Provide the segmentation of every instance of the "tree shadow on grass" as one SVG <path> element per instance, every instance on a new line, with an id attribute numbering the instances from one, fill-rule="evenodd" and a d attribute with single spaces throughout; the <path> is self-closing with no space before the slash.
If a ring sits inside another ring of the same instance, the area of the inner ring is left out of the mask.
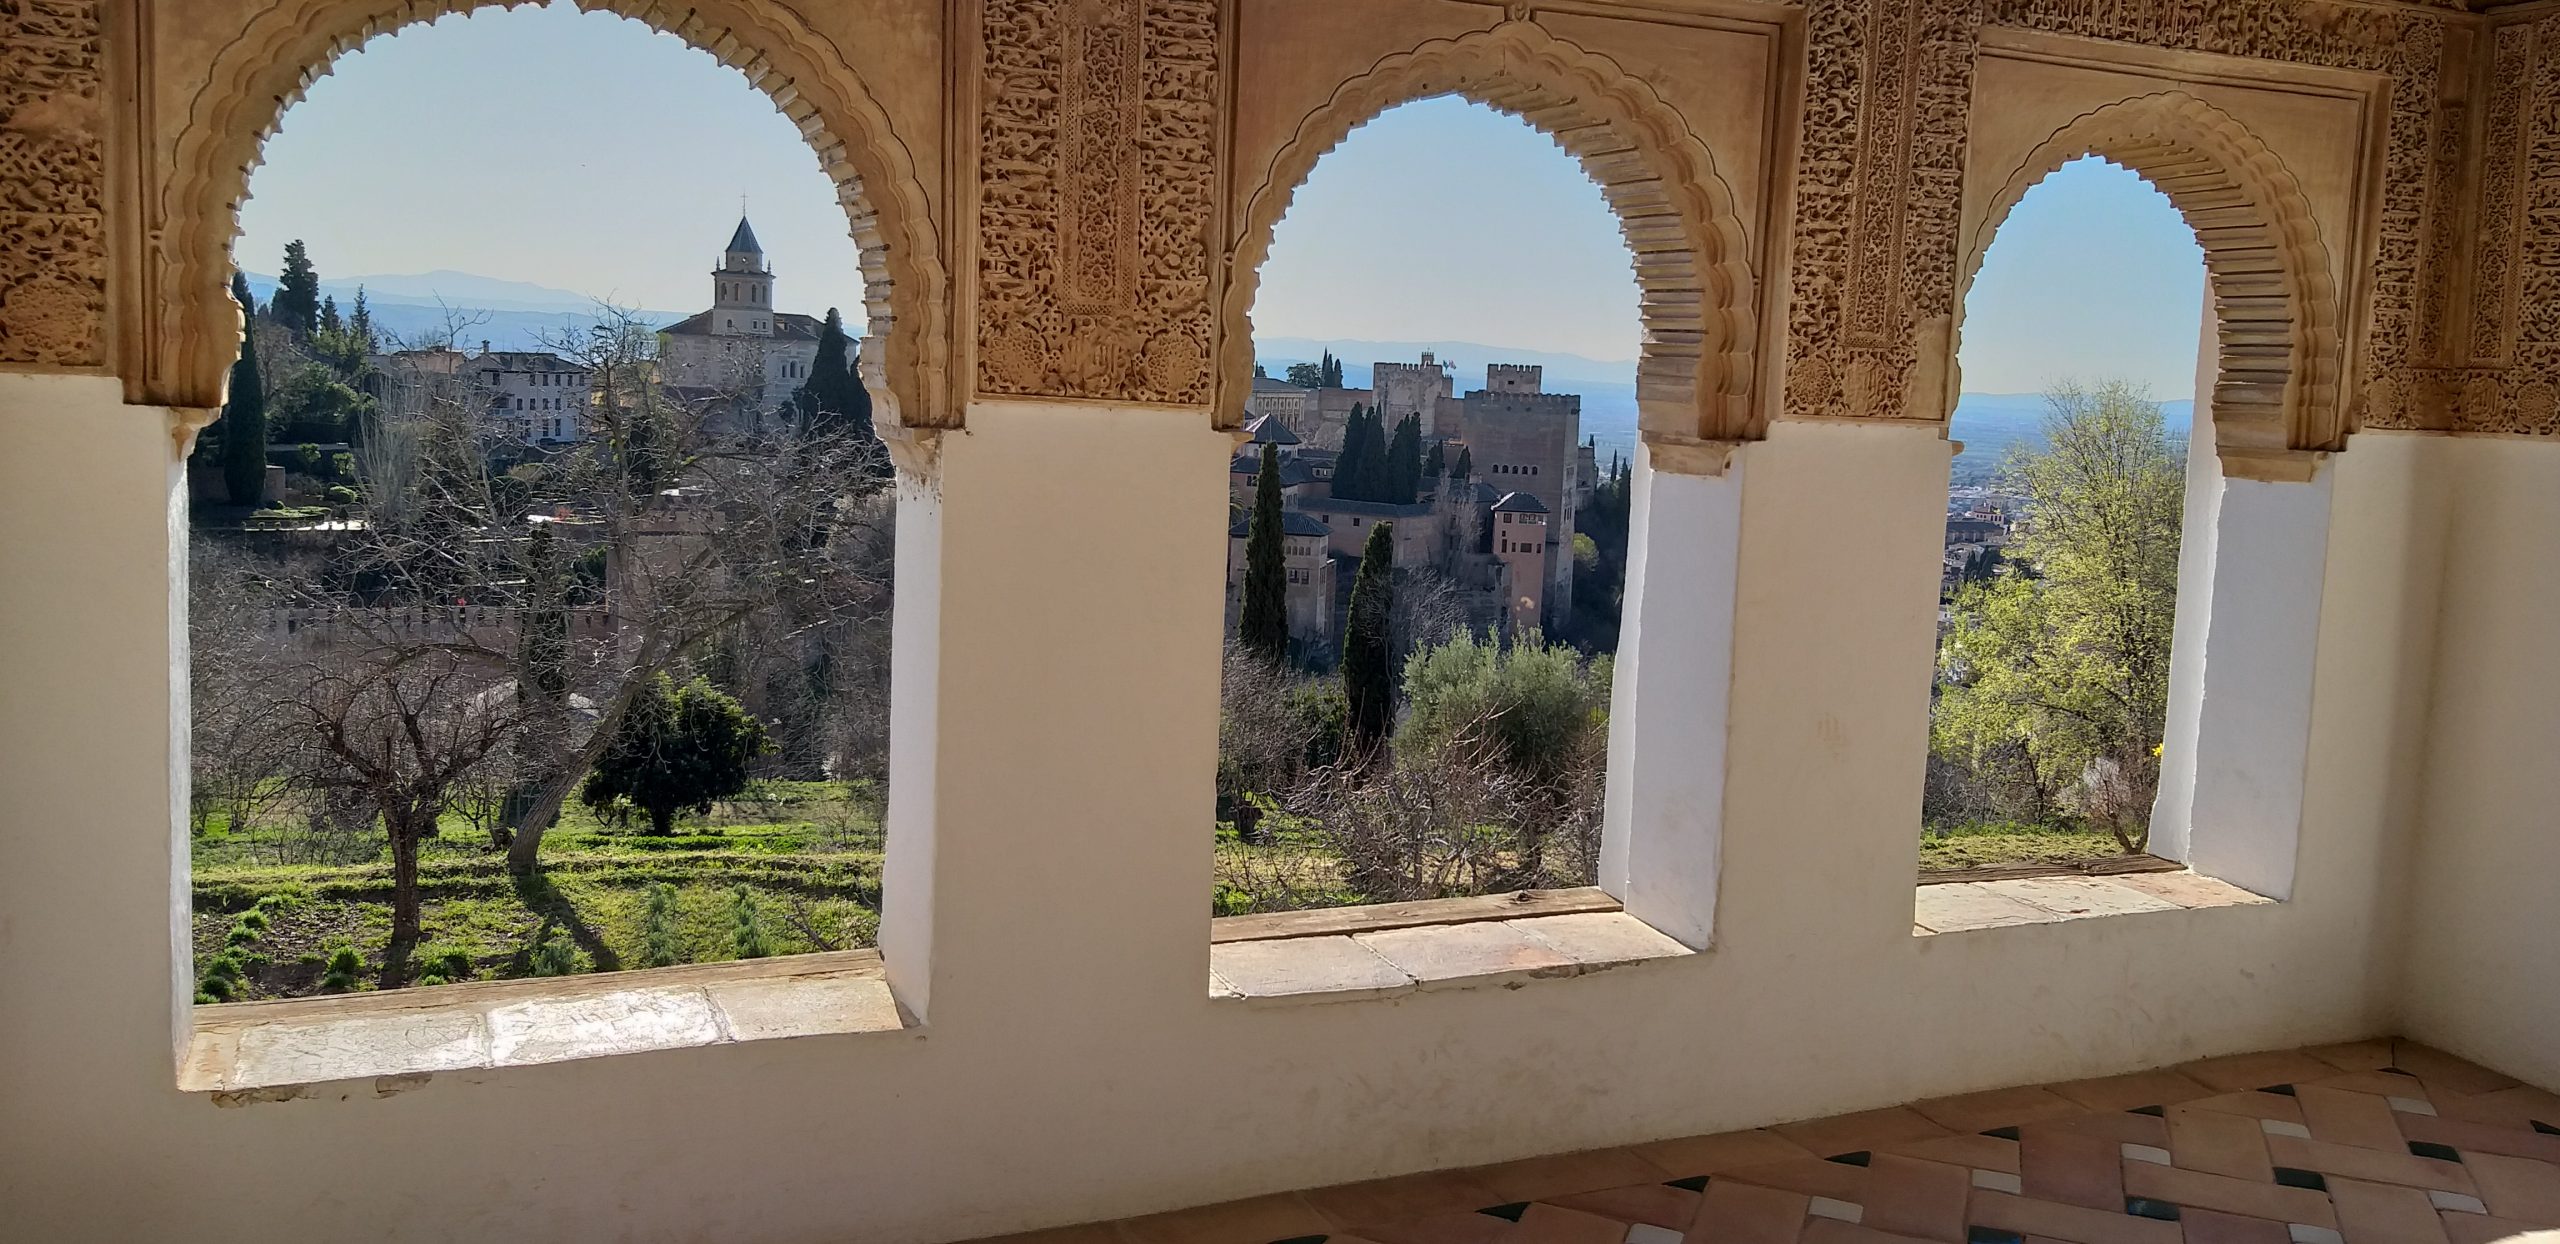
<path id="1" fill-rule="evenodd" d="M 566 930 L 575 945 L 589 955 L 596 972 L 619 971 L 622 966 L 618 956 L 572 902 L 553 884 L 545 873 L 538 871 L 528 875 L 510 874 L 511 883 L 518 899 L 526 909 L 540 917 L 543 923 L 528 945 L 538 945 L 555 928 Z"/>

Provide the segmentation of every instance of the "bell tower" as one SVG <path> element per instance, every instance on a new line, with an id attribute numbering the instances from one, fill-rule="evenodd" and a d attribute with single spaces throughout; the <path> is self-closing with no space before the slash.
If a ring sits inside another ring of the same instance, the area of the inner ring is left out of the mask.
<path id="1" fill-rule="evenodd" d="M 748 221 L 743 215 L 726 247 L 719 267 L 713 273 L 715 290 L 710 329 L 715 336 L 771 336 L 774 313 L 772 307 L 773 275 Z"/>

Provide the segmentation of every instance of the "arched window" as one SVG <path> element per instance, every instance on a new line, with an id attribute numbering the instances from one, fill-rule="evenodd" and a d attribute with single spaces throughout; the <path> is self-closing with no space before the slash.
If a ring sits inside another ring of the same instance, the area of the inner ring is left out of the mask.
<path id="1" fill-rule="evenodd" d="M 1609 198 L 1554 140 L 1519 118 L 1453 95 L 1388 107 L 1315 162 L 1273 232 L 1251 311 L 1258 379 L 1243 413 L 1255 436 L 1230 470 L 1238 521 L 1232 527 L 1217 869 L 1219 911 L 1239 914 L 1536 889 L 1598 894 L 1601 818 L 1610 725 L 1606 660 L 1618 641 L 1616 595 L 1627 546 L 1623 497 L 1637 434 L 1638 286 Z M 1500 535 L 1516 510 L 1536 507 L 1566 529 L 1550 557 Z M 1284 573 L 1282 532 L 1295 523 L 1336 534 Z M 1547 360 L 1541 379 L 1495 382 L 1487 369 L 1534 353 Z M 1313 712 L 1340 714 L 1316 753 L 1292 745 Z M 1466 806 L 1463 833 L 1436 819 Z M 1376 343 L 1447 342 L 1425 352 Z M 1494 463 L 1541 465 L 1536 477 Z"/>
<path id="2" fill-rule="evenodd" d="M 199 493 L 193 559 L 195 868 L 226 879 L 194 915 L 199 1001 L 216 1002 L 865 948 L 877 927 L 885 781 L 891 496 L 865 483 L 888 478 L 884 448 L 867 430 L 818 426 L 778 459 L 674 345 L 659 354 L 659 321 L 602 307 L 602 295 L 654 307 L 697 305 L 702 256 L 715 253 L 736 219 L 669 200 L 649 178 L 666 141 L 603 120 L 672 102 L 720 136 L 685 154 L 709 179 L 758 188 L 760 237 L 793 255 L 812 306 L 864 304 L 863 261 L 838 191 L 796 123 L 733 68 L 635 22 L 571 7 L 486 8 L 386 33 L 336 61 L 285 114 L 256 171 L 235 254 L 256 307 L 249 331 L 275 389 L 270 436 L 346 449 L 289 460 L 263 525 L 308 523 L 287 557 L 247 532 L 255 496 Z M 493 209 L 469 176 L 484 138 L 528 114 L 592 118 L 576 141 L 599 157 L 576 168 L 535 169 L 528 194 Z M 413 78 L 476 79 L 523 63 L 505 97 L 455 96 L 455 125 L 385 146 L 374 119 L 400 111 Z M 350 305 L 336 273 L 428 270 L 437 277 L 370 285 L 367 350 L 317 349 L 301 308 L 322 290 Z M 840 525 L 822 559 L 762 542 L 758 513 L 830 513 Z M 450 892 L 438 870 L 496 868 L 510 858 L 553 879 L 497 900 Z M 513 366 L 456 372 L 456 311 L 490 358 Z M 717 837 L 728 851 L 631 851 L 663 835 Z M 571 373 L 606 386 L 592 406 L 520 389 L 567 387 Z M 811 592 L 747 587 L 779 557 Z M 692 792 L 678 799 L 655 758 L 686 755 Z M 718 634 L 703 630 L 702 583 L 723 583 Z M 391 878 L 310 894 L 312 874 Z M 493 291 L 499 279 L 543 287 L 538 306 Z M 712 863 L 738 848 L 758 855 L 756 877 Z"/>

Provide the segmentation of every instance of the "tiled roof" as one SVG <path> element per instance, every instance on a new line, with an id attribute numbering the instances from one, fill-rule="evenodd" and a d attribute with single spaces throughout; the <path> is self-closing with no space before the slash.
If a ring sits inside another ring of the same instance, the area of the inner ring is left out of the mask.
<path id="1" fill-rule="evenodd" d="M 823 327 L 822 321 L 814 317 L 793 313 L 773 313 L 774 327 L 772 339 L 780 341 L 817 341 Z M 660 329 L 662 334 L 715 336 L 711 324 L 713 311 L 706 310 Z"/>
<path id="2" fill-rule="evenodd" d="M 761 248 L 747 219 L 742 216 L 725 250 L 732 252 L 741 252 L 762 254 Z"/>
<path id="3" fill-rule="evenodd" d="M 1282 533 L 1287 536 L 1323 538 L 1329 536 L 1331 529 L 1317 519 L 1297 510 L 1283 510 L 1282 515 Z M 1231 524 L 1230 537 L 1242 538 L 1249 534 L 1250 515 Z"/>
<path id="4" fill-rule="evenodd" d="M 1301 443 L 1300 438 L 1275 416 L 1266 415 L 1252 421 L 1247 428 L 1252 443 L 1285 446 L 1294 446 Z"/>
<path id="5" fill-rule="evenodd" d="M 1551 512 L 1545 504 L 1529 493 L 1515 491 L 1504 496 L 1490 508 L 1495 512 L 1547 514 Z"/>

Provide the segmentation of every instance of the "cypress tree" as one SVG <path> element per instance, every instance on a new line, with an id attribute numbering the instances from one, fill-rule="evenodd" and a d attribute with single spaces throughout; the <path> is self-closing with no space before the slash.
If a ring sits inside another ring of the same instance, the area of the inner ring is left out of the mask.
<path id="1" fill-rule="evenodd" d="M 1286 608 L 1286 579 L 1282 543 L 1282 515 L 1277 447 L 1267 444 L 1263 446 L 1254 507 L 1248 525 L 1245 574 L 1238 635 L 1243 647 L 1276 663 L 1286 658 L 1289 638 Z"/>
<path id="2" fill-rule="evenodd" d="M 232 293 L 244 312 L 244 331 L 240 354 L 232 369 L 228 396 L 221 419 L 225 486 L 229 500 L 235 505 L 254 506 L 263 501 L 268 433 L 262 380 L 257 360 L 254 303 L 243 275 L 235 273 Z"/>
<path id="3" fill-rule="evenodd" d="M 372 325 L 364 288 L 360 285 L 356 292 L 348 324 L 349 334 L 363 353 L 369 355 L 379 350 L 379 342 Z"/>
<path id="4" fill-rule="evenodd" d="M 337 334 L 343 331 L 343 323 L 333 296 L 324 296 L 322 302 L 318 320 L 318 329 L 331 334 Z"/>
<path id="5" fill-rule="evenodd" d="M 1369 430 L 1364 442 L 1363 458 L 1359 465 L 1358 493 L 1361 499 L 1376 502 L 1396 502 L 1390 458 L 1390 438 L 1383 421 L 1383 411 L 1373 411 L 1369 418 Z"/>
<path id="6" fill-rule="evenodd" d="M 519 628 L 519 698 L 555 710 L 567 702 L 568 621 L 552 531 L 548 523 L 534 525 L 527 542 L 525 571 L 526 581 L 524 609 Z"/>
<path id="7" fill-rule="evenodd" d="M 1417 500 L 1422 472 L 1422 464 L 1418 415 L 1409 415 L 1398 424 L 1385 457 L 1389 499 L 1400 504 L 1412 504 Z"/>
<path id="8" fill-rule="evenodd" d="M 1425 478 L 1440 479 L 1447 474 L 1448 466 L 1444 448 L 1446 442 L 1434 441 L 1425 455 L 1422 466 L 1422 473 Z"/>
<path id="9" fill-rule="evenodd" d="M 1472 469 L 1471 451 L 1462 445 L 1457 459 L 1450 471 L 1450 479 L 1454 482 L 1464 482 L 1470 478 Z"/>
<path id="10" fill-rule="evenodd" d="M 1371 527 L 1354 580 L 1343 641 L 1342 670 L 1352 748 L 1356 753 L 1369 754 L 1384 739 L 1393 720 L 1394 678 L 1390 642 L 1390 617 L 1393 601 L 1393 523 L 1381 521 Z"/>
<path id="11" fill-rule="evenodd" d="M 1337 499 L 1354 500 L 1365 499 L 1358 491 L 1361 478 L 1360 464 L 1364 461 L 1366 444 L 1372 434 L 1363 408 L 1355 402 L 1346 422 L 1342 448 L 1338 456 L 1331 486 L 1331 495 Z"/>
<path id="12" fill-rule="evenodd" d="M 297 239 L 287 244 L 277 290 L 269 308 L 271 316 L 289 328 L 298 340 L 309 337 L 319 326 L 320 298 L 318 278 L 302 241 Z"/>
<path id="13" fill-rule="evenodd" d="M 807 379 L 794 398 L 803 435 L 826 436 L 844 435 L 865 446 L 877 439 L 872 422 L 872 403 L 853 366 L 851 345 L 838 310 L 830 307 L 820 333 L 818 349 Z M 880 455 L 872 473 L 885 474 L 885 455 Z"/>
<path id="14" fill-rule="evenodd" d="M 1343 387 L 1343 368 L 1341 362 L 1327 350 L 1323 350 L 1320 366 L 1320 388 L 1331 388 L 1338 389 Z"/>

